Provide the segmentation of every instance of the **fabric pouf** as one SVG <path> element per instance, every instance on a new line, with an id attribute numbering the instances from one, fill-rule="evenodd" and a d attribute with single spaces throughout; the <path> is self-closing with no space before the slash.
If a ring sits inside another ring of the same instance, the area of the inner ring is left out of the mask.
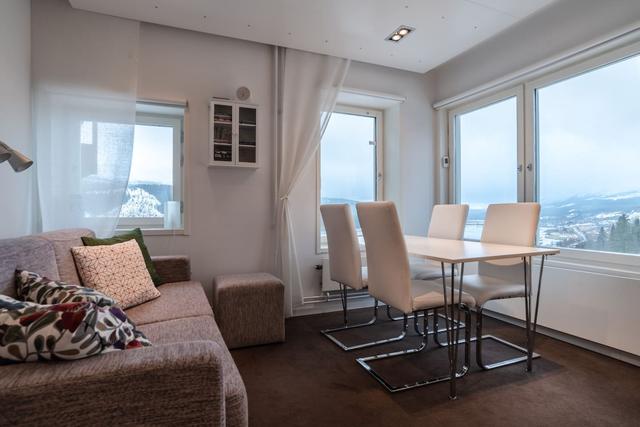
<path id="1" fill-rule="evenodd" d="M 284 310 L 284 286 L 278 278 L 266 273 L 248 274 L 220 275 L 213 279 L 213 307 L 216 321 L 226 343 L 229 349 L 264 344 L 280 342 L 285 341 Z"/>

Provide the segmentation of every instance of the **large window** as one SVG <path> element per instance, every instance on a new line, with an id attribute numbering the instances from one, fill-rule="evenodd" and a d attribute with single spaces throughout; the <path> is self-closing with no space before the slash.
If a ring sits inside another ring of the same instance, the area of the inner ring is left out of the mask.
<path id="1" fill-rule="evenodd" d="M 356 203 L 366 201 L 373 201 L 381 198 L 381 161 L 382 145 L 380 128 L 381 128 L 382 113 L 378 111 L 347 107 L 337 107 L 330 119 L 321 142 L 320 153 L 320 204 L 339 203 L 348 203 L 352 208 L 358 234 L 362 235 L 355 208 Z M 320 248 L 326 248 L 326 239 L 323 225 L 320 220 Z"/>
<path id="2" fill-rule="evenodd" d="M 139 103 L 136 118 L 133 152 L 129 181 L 125 199 L 120 215 L 119 228 L 141 227 L 151 229 L 183 229 L 182 155 L 183 115 L 183 108 L 143 103 Z"/>
<path id="3" fill-rule="evenodd" d="M 452 198 L 456 202 L 471 205 L 465 238 L 478 239 L 481 233 L 486 206 L 491 203 L 523 201 L 538 201 L 542 207 L 537 244 L 564 248 L 575 258 L 596 259 L 591 255 L 576 250 L 625 254 L 640 254 L 640 54 L 640 42 L 549 73 L 507 91 L 448 110 L 451 148 L 454 156 Z M 613 259 L 621 255 L 598 255 L 599 259 Z"/>
<path id="4" fill-rule="evenodd" d="M 538 239 L 542 245 L 627 253 L 640 253 L 640 56 L 634 56 L 536 89 L 537 138 L 539 158 L 538 175 L 539 201 L 543 205 Z"/>
<path id="5" fill-rule="evenodd" d="M 453 116 L 456 151 L 457 193 L 457 200 L 470 206 L 469 215 L 465 231 L 465 238 L 476 240 L 480 239 L 487 206 L 492 203 L 511 202 L 518 201 L 518 145 L 519 140 L 518 123 L 518 97 L 514 95 L 465 108 L 454 112 Z"/>

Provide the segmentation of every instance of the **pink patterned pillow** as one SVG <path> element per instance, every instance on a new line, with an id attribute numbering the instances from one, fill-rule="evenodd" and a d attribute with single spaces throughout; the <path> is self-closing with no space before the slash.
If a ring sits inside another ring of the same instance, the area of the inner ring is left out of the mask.
<path id="1" fill-rule="evenodd" d="M 147 269 L 142 253 L 138 244 L 134 239 L 118 244 L 99 246 L 87 246 L 75 247 L 71 249 L 82 281 L 85 286 L 92 288 L 112 298 L 124 309 L 147 302 L 160 296 L 160 292 L 156 289 Z"/>

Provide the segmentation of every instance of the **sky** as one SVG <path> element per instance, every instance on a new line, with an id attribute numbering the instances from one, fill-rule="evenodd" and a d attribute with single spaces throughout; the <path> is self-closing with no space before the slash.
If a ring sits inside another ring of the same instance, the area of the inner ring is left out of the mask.
<path id="1" fill-rule="evenodd" d="M 130 182 L 149 181 L 169 185 L 173 185 L 173 128 L 167 127 L 136 125 L 135 127 L 133 152 L 130 177 Z"/>
<path id="2" fill-rule="evenodd" d="M 321 198 L 341 198 L 359 201 L 370 201 L 375 200 L 375 147 L 369 143 L 375 139 L 375 118 L 334 112 L 331 117 L 323 136 L 320 150 L 321 156 Z"/>
<path id="3" fill-rule="evenodd" d="M 540 199 L 543 204 L 561 201 L 570 197 L 598 194 L 615 194 L 640 189 L 640 55 L 551 85 L 538 90 L 540 182 Z M 461 200 L 478 208 L 489 203 L 515 201 L 517 196 L 516 106 L 515 97 L 460 116 L 461 172 Z"/>

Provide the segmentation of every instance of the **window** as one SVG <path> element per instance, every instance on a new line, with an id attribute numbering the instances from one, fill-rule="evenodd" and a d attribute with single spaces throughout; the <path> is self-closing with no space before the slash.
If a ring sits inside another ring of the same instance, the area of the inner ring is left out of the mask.
<path id="1" fill-rule="evenodd" d="M 125 201 L 121 210 L 118 228 L 123 229 L 138 227 L 150 229 L 169 229 L 174 230 L 183 228 L 183 208 L 182 167 L 183 163 L 182 144 L 184 108 L 146 102 L 138 104 L 131 167 Z"/>
<path id="2" fill-rule="evenodd" d="M 623 253 L 640 254 L 640 54 L 535 88 L 537 127 L 536 131 L 538 152 L 538 197 L 542 207 L 538 241 L 543 245 Z"/>
<path id="3" fill-rule="evenodd" d="M 320 204 L 339 203 L 348 203 L 352 209 L 358 235 L 362 235 L 355 208 L 357 202 L 380 200 L 382 196 L 381 173 L 382 149 L 381 131 L 382 121 L 382 112 L 351 107 L 339 107 L 333 112 L 321 141 L 319 161 Z M 326 236 L 323 223 L 319 220 L 320 250 L 326 249 Z"/>
<path id="4" fill-rule="evenodd" d="M 469 204 L 470 208 L 465 231 L 465 239 L 480 240 L 487 205 L 492 203 L 517 202 L 519 197 L 518 163 L 519 137 L 518 95 L 513 95 L 506 98 L 500 97 L 496 100 L 490 100 L 479 105 L 472 105 L 453 112 L 456 164 L 456 200 L 460 203 Z"/>
<path id="5" fill-rule="evenodd" d="M 563 252 L 574 259 L 627 263 L 622 254 L 640 254 L 640 124 L 640 43 L 636 43 L 554 71 L 509 90 L 449 110 L 449 136 L 453 153 L 452 200 L 470 204 L 469 219 L 465 233 L 465 238 L 476 239 L 480 237 L 486 205 L 490 203 L 521 201 L 538 201 L 542 208 L 538 234 L 538 245 L 566 248 Z"/>

